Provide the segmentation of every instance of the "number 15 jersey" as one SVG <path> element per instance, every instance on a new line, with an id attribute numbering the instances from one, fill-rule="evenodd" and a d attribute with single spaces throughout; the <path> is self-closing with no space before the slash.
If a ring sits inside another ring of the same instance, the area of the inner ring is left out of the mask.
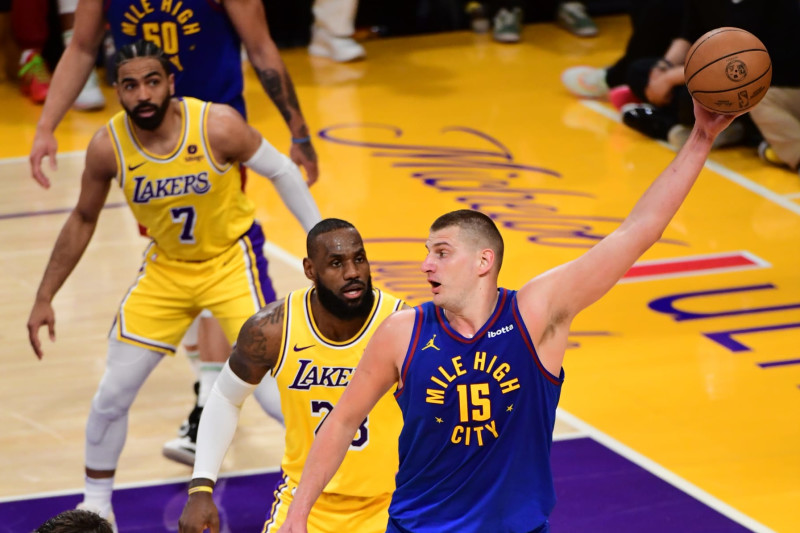
<path id="1" fill-rule="evenodd" d="M 402 387 L 395 394 L 404 416 L 404 425 L 399 442 L 399 469 L 396 488 L 389 511 L 389 532 L 439 533 L 448 532 L 468 533 L 479 532 L 528 533 L 544 523 L 556 502 L 549 459 L 556 410 L 563 378 L 551 375 L 542 365 L 520 315 L 515 292 L 500 288 L 496 307 L 486 324 L 471 338 L 464 337 L 450 326 L 442 309 L 429 302 L 416 307 L 414 330 L 402 369 Z"/>

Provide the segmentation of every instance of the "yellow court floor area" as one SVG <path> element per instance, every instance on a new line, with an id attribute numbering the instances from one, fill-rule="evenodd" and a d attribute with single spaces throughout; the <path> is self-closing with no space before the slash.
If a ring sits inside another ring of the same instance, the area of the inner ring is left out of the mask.
<path id="1" fill-rule="evenodd" d="M 416 304 L 428 298 L 429 289 L 419 269 L 429 224 L 447 210 L 470 207 L 493 216 L 507 242 L 501 284 L 516 289 L 536 274 L 576 257 L 618 225 L 644 190 L 673 157 L 674 151 L 625 127 L 610 103 L 574 99 L 561 85 L 559 74 L 570 65 L 610 65 L 623 50 L 630 29 L 625 16 L 599 17 L 600 37 L 580 40 L 551 24 L 526 25 L 521 44 L 501 46 L 486 35 L 463 32 L 368 41 L 366 61 L 337 65 L 294 48 L 283 52 L 319 155 L 321 177 L 311 189 L 323 215 L 351 220 L 365 238 L 375 283 Z M 800 177 L 760 162 L 753 147 L 715 150 L 692 193 L 661 239 L 617 287 L 576 319 L 566 360 L 560 431 L 587 431 L 640 457 L 688 490 L 705 494 L 768 531 L 800 533 Z M 94 131 L 119 107 L 112 89 L 104 88 L 111 105 L 97 113 L 70 112 L 58 131 L 60 155 L 51 190 L 42 190 L 29 176 L 27 158 L 39 110 L 8 84 L 0 86 L 0 269 L 0 398 L 0 498 L 78 488 L 82 485 L 83 431 L 90 400 L 103 369 L 105 338 L 119 300 L 135 276 L 144 244 L 126 207 L 106 208 L 89 250 L 56 299 L 57 341 L 45 341 L 45 360 L 37 361 L 28 345 L 25 323 L 54 240 L 78 194 L 83 151 Z M 173 437 L 192 400 L 192 375 L 181 353 L 158 367 L 134 406 L 117 482 L 130 483 L 189 475 L 189 470 L 160 457 L 160 444 Z M 253 175 L 247 185 L 267 234 L 270 264 L 279 294 L 306 284 L 300 264 L 306 242 L 301 230 L 267 182 Z M 224 465 L 228 471 L 279 465 L 283 431 L 248 401 L 235 443 Z M 289 151 L 288 130 L 249 69 L 245 91 L 251 123 L 282 151 Z M 109 202 L 123 201 L 115 190 Z"/>

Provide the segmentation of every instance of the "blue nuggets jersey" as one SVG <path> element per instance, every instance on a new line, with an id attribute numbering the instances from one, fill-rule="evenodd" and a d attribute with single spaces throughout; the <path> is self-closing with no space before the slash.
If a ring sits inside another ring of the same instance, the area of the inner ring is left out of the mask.
<path id="1" fill-rule="evenodd" d="M 544 369 L 522 321 L 514 291 L 501 288 L 496 308 L 488 321 L 473 338 L 464 338 L 449 325 L 442 309 L 429 302 L 417 307 L 413 334 L 402 369 L 402 386 L 395 394 L 405 420 L 399 441 L 399 469 L 390 510 L 389 532 L 439 533 L 458 532 L 527 533 L 543 525 L 556 502 L 549 459 L 556 408 L 560 395 L 563 373 L 557 378 Z"/>
<path id="2" fill-rule="evenodd" d="M 245 117 L 240 40 L 222 5 L 221 0 L 106 0 L 105 15 L 110 26 L 117 49 L 141 39 L 150 41 L 162 48 L 169 57 L 173 67 L 177 96 L 190 96 L 206 101 L 231 105 Z"/>

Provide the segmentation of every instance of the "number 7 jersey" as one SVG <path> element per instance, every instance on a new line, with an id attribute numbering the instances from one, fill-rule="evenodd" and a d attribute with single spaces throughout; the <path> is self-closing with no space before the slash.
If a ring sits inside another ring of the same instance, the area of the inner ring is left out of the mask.
<path id="1" fill-rule="evenodd" d="M 181 132 L 177 144 L 171 153 L 164 155 L 154 154 L 141 145 L 124 110 L 110 120 L 107 127 L 116 156 L 119 184 L 137 221 L 146 228 L 161 252 L 170 258 L 186 261 L 203 261 L 217 256 L 232 246 L 254 223 L 254 206 L 242 190 L 242 177 L 238 164 L 215 162 L 210 149 L 206 132 L 206 121 L 210 104 L 193 98 L 181 98 L 179 102 L 183 119 Z"/>

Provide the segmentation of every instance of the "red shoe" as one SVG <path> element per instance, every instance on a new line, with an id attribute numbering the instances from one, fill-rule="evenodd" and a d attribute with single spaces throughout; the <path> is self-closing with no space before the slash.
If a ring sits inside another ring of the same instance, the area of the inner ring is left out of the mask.
<path id="1" fill-rule="evenodd" d="M 618 86 L 611 89 L 608 94 L 608 99 L 616 109 L 620 110 L 625 105 L 631 103 L 642 103 L 633 93 L 627 84 L 626 85 Z"/>
<path id="2" fill-rule="evenodd" d="M 45 101 L 49 89 L 50 79 L 50 74 L 42 57 L 39 52 L 30 50 L 23 53 L 23 57 L 27 54 L 27 58 L 22 65 L 18 73 L 20 81 L 20 88 L 23 94 L 30 97 L 33 102 L 37 104 L 41 104 Z"/>

